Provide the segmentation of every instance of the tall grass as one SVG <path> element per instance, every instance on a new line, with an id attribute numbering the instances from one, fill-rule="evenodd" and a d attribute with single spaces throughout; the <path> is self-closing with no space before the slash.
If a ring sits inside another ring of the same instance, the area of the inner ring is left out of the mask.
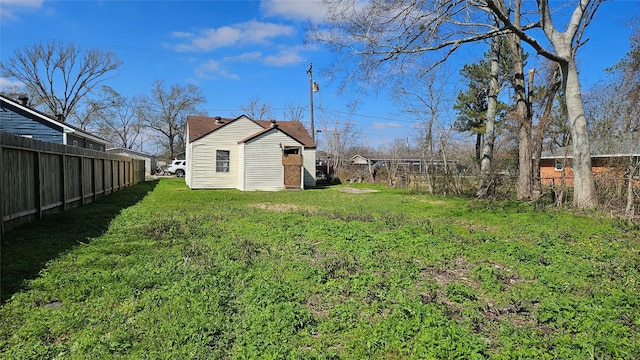
<path id="1" fill-rule="evenodd" d="M 296 192 L 189 191 L 180 180 L 168 179 L 131 190 L 130 202 L 98 203 L 12 231 L 3 236 L 3 284 L 22 278 L 14 272 L 5 273 L 5 262 L 17 262 L 21 252 L 12 250 L 27 238 L 46 238 L 50 243 L 65 242 L 64 250 L 44 256 L 51 260 L 38 266 L 38 276 L 25 276 L 0 308 L 0 352 L 8 358 L 295 358 L 466 358 L 640 358 L 639 229 L 604 218 L 537 209 L 533 205 L 510 202 L 479 202 L 467 199 L 434 197 L 384 189 L 376 193 L 350 194 L 337 191 L 340 186 Z M 69 241 L 66 236 L 90 227 L 90 214 L 103 214 L 101 224 L 81 240 Z M 50 230 L 65 222 L 65 233 Z M 41 251 L 36 241 L 33 253 Z"/>

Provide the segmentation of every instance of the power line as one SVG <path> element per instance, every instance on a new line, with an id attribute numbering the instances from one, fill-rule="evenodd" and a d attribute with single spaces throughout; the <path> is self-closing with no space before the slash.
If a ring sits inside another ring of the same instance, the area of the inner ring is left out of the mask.
<path id="1" fill-rule="evenodd" d="M 395 118 L 377 116 L 371 115 L 360 114 L 353 112 L 349 112 L 325 108 L 320 106 L 319 110 L 329 112 L 337 113 L 352 116 L 368 118 L 382 120 L 386 121 L 401 122 L 412 123 L 414 124 L 419 123 L 422 121 L 415 120 L 411 120 L 399 118 L 393 117 Z"/>
<path id="2" fill-rule="evenodd" d="M 381 120 L 387 123 L 391 123 L 398 122 L 406 123 L 414 125 L 418 125 L 423 122 L 419 120 L 412 120 L 396 118 L 386 117 L 377 116 L 343 111 L 322 107 L 315 109 L 326 112 L 343 114 L 348 115 L 352 117 L 367 118 L 372 119 Z M 203 108 L 202 110 L 209 112 L 240 112 L 243 110 L 239 107 L 237 108 Z M 288 110 L 288 108 L 279 108 L 271 107 L 270 110 L 275 111 L 281 111 Z M 363 122 L 357 121 L 363 123 Z"/>
<path id="3" fill-rule="evenodd" d="M 176 57 L 183 57 L 191 59 L 196 59 L 204 61 L 214 59 L 220 62 L 233 65 L 242 64 L 251 64 L 255 63 L 272 64 L 275 66 L 288 65 L 302 65 L 307 63 L 307 60 L 285 60 L 273 59 L 272 56 L 262 54 L 258 57 L 224 56 L 220 57 L 215 55 L 215 52 L 181 51 L 169 48 L 140 47 L 136 46 L 113 44 L 108 44 L 92 42 L 41 38 L 34 38 L 18 34 L 2 32 L 2 44 L 9 44 L 21 46 L 28 42 L 48 42 L 55 41 L 58 43 L 68 45 L 77 45 L 111 50 L 112 51 L 119 50 L 125 55 L 143 59 L 171 60 Z"/>

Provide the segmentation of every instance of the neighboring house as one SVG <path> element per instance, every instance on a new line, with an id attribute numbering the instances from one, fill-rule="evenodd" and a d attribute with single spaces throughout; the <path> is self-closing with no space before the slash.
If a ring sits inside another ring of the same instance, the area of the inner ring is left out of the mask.
<path id="1" fill-rule="evenodd" d="M 0 94 L 0 131 L 39 140 L 101 151 L 105 151 L 108 142 L 107 141 L 85 131 L 42 113 L 27 106 L 27 98 L 22 98 L 20 102 L 11 99 Z"/>
<path id="2" fill-rule="evenodd" d="M 120 147 L 116 148 L 110 148 L 106 149 L 106 152 L 121 155 L 127 156 L 136 159 L 140 159 L 144 160 L 145 164 L 145 175 L 152 175 L 154 172 L 157 166 L 155 157 L 152 155 L 146 153 Z"/>
<path id="3" fill-rule="evenodd" d="M 369 159 L 361 155 L 358 154 L 351 157 L 350 162 L 355 165 L 369 165 Z"/>
<path id="4" fill-rule="evenodd" d="M 261 190 L 272 191 L 287 189 L 301 189 L 315 185 L 315 156 L 316 146 L 310 135 L 300 122 L 253 120 L 243 115 L 233 119 L 217 117 L 191 116 L 187 117 L 187 141 L 186 156 L 187 164 L 186 183 L 192 189 L 216 189 L 233 188 L 245 191 Z"/>
<path id="5" fill-rule="evenodd" d="M 634 134 L 628 134 L 620 138 L 612 138 L 605 140 L 592 141 L 590 144 L 590 150 L 592 161 L 592 170 L 595 178 L 606 179 L 614 179 L 619 180 L 625 177 L 626 168 L 631 156 L 637 164 L 640 160 L 640 134 L 636 133 Z M 573 170 L 571 166 L 573 158 L 572 150 L 572 146 L 566 146 L 549 151 L 545 151 L 541 154 L 540 161 L 540 176 L 542 184 L 553 184 L 562 180 L 569 184 L 573 184 Z"/>
<path id="6" fill-rule="evenodd" d="M 427 167 L 433 172 L 443 171 L 445 162 L 439 159 L 427 160 L 419 157 L 405 158 L 395 158 L 373 157 L 368 158 L 362 155 L 356 154 L 349 159 L 349 164 L 357 166 L 373 166 L 377 168 L 384 166 L 389 167 L 393 166 L 397 167 L 401 167 L 406 171 L 412 173 L 423 173 Z M 466 172 L 467 170 L 463 165 L 459 164 L 459 160 L 448 160 L 447 162 L 448 168 L 457 172 Z"/>

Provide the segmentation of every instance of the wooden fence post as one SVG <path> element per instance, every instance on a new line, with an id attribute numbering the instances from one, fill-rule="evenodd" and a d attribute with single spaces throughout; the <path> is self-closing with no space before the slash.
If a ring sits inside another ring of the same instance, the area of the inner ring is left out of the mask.
<path id="1" fill-rule="evenodd" d="M 0 133 L 0 234 L 4 234 L 4 198 L 3 194 L 4 184 L 4 171 L 3 164 L 4 162 L 3 147 L 4 142 L 1 138 L 5 135 Z"/>
<path id="2" fill-rule="evenodd" d="M 64 153 L 60 155 L 61 157 L 61 165 L 60 177 L 61 189 L 62 211 L 68 210 L 67 209 L 67 203 L 66 180 L 67 182 L 66 169 L 67 157 Z"/>
<path id="3" fill-rule="evenodd" d="M 34 193 L 35 197 L 36 217 L 38 219 L 42 219 L 43 214 L 42 193 L 41 165 L 41 152 L 37 150 L 33 153 L 34 157 Z"/>
<path id="4" fill-rule="evenodd" d="M 106 195 L 106 172 L 107 170 L 106 159 L 102 159 L 102 191 L 103 195 Z"/>
<path id="5" fill-rule="evenodd" d="M 98 188 L 97 184 L 96 163 L 97 159 L 95 158 L 91 158 L 92 175 L 92 179 L 93 195 L 92 202 L 95 202 L 97 198 L 97 188 Z"/>
<path id="6" fill-rule="evenodd" d="M 85 189 L 83 176 L 84 174 L 84 158 L 80 155 L 78 155 L 79 163 L 79 178 L 80 200 L 80 204 L 84 206 Z"/>

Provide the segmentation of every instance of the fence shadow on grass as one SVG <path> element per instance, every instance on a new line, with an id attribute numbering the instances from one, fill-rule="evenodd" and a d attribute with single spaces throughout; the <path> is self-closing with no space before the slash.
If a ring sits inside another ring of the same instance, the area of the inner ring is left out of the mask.
<path id="1" fill-rule="evenodd" d="M 140 183 L 100 198 L 95 203 L 48 216 L 41 220 L 19 226 L 8 231 L 2 235 L 0 256 L 0 304 L 10 299 L 12 295 L 21 290 L 27 280 L 34 279 L 44 267 L 47 262 L 58 257 L 70 249 L 81 244 L 86 244 L 106 231 L 110 223 L 123 209 L 131 206 L 142 200 L 144 196 L 153 190 L 159 181 L 155 180 Z"/>

